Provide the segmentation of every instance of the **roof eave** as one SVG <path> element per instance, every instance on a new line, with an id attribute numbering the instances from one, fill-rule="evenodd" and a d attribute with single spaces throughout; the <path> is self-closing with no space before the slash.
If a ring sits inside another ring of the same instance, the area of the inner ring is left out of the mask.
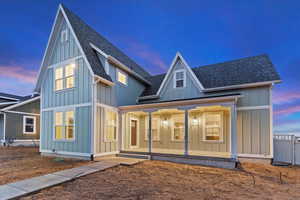
<path id="1" fill-rule="evenodd" d="M 251 83 L 236 85 L 226 86 L 222 87 L 208 88 L 203 89 L 203 92 L 212 92 L 225 90 L 238 89 L 254 87 L 269 85 L 277 84 L 278 83 L 282 82 L 282 80 L 274 80 L 272 81 L 267 81 L 261 82 Z"/>
<path id="2" fill-rule="evenodd" d="M 202 98 L 190 100 L 182 100 L 166 102 L 147 103 L 143 104 L 133 105 L 122 106 L 118 107 L 121 111 L 123 111 L 135 109 L 144 109 L 156 107 L 167 107 L 178 106 L 182 106 L 186 104 L 203 104 L 219 102 L 233 101 L 236 102 L 238 98 L 242 97 L 242 95 L 238 94 L 236 95 L 232 95 L 230 96 L 220 97 Z"/>

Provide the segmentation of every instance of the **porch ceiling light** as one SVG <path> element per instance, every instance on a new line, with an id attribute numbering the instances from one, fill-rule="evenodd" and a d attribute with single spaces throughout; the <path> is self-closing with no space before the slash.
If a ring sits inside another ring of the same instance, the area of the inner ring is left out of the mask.
<path id="1" fill-rule="evenodd" d="M 198 125 L 199 121 L 199 118 L 198 120 L 195 116 L 192 120 L 192 125 Z"/>
<path id="2" fill-rule="evenodd" d="M 168 120 L 165 118 L 162 122 L 163 126 L 168 126 Z"/>

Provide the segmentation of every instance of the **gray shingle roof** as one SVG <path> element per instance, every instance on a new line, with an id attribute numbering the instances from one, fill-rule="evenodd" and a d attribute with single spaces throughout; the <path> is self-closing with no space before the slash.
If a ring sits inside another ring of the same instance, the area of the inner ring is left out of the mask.
<path id="1" fill-rule="evenodd" d="M 258 56 L 249 57 L 231 61 L 215 64 L 197 67 L 192 69 L 196 76 L 202 84 L 205 89 L 238 85 L 243 84 L 281 80 L 273 65 L 271 61 L 267 55 L 263 54 Z M 152 86 L 147 87 L 140 96 L 155 95 L 159 88 L 166 74 L 161 74 L 154 76 L 148 78 L 152 84 Z"/>
<path id="2" fill-rule="evenodd" d="M 98 58 L 95 51 L 91 46 L 90 43 L 94 44 L 96 46 L 104 52 L 109 55 L 115 58 L 135 72 L 145 78 L 145 77 L 152 76 L 142 68 L 120 50 L 84 22 L 76 15 L 68 9 L 62 5 L 63 8 L 77 37 L 88 60 L 95 74 L 100 76 L 110 81 L 111 81 L 110 76 L 106 74 L 105 70 Z"/>
<path id="3" fill-rule="evenodd" d="M 280 78 L 268 56 L 264 54 L 265 55 L 254 56 L 226 62 L 199 67 L 192 69 L 205 89 L 211 88 L 222 87 L 244 84 L 261 82 L 270 81 L 280 80 Z"/>

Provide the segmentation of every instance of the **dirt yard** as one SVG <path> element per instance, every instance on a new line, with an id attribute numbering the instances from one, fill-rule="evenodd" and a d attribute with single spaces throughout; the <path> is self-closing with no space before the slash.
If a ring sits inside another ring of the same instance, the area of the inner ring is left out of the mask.
<path id="1" fill-rule="evenodd" d="M 289 199 L 300 199 L 300 168 L 296 167 L 276 167 L 268 165 L 246 163 L 237 170 L 228 170 L 222 169 L 178 164 L 156 161 L 146 161 L 131 167 L 120 166 L 90 175 L 81 178 L 40 192 L 27 197 L 23 197 L 23 199 L 76 199 L 80 200 L 85 199 L 154 199 L 200 199 L 204 200 L 219 199 L 278 199 L 282 200 Z"/>
<path id="2" fill-rule="evenodd" d="M 41 157 L 38 151 L 38 148 L 28 147 L 0 147 L 0 185 L 29 178 L 46 174 L 61 170 L 70 168 L 82 165 L 87 163 L 87 161 L 81 161 L 70 159 L 53 158 L 49 157 Z"/>

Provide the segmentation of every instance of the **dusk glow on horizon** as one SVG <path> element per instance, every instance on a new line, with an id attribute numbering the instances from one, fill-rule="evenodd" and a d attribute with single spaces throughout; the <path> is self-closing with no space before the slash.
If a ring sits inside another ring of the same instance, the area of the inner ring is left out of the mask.
<path id="1" fill-rule="evenodd" d="M 55 0 L 41 1 L 28 0 L 24 1 L 1 1 L 0 14 L 1 23 L 0 42 L 0 92 L 21 95 L 29 95 L 33 90 L 39 69 L 58 7 L 59 3 L 62 3 L 136 62 L 152 74 L 159 74 L 167 71 L 177 51 L 181 53 L 191 67 L 212 64 L 267 53 L 282 79 L 282 83 L 274 85 L 273 95 L 274 117 L 274 133 L 288 133 L 295 132 L 300 133 L 300 42 L 299 38 L 300 32 L 300 1 L 295 1 L 262 0 L 246 1 L 221 0 L 217 1 L 140 1 L 136 0 L 88 1 Z"/>

